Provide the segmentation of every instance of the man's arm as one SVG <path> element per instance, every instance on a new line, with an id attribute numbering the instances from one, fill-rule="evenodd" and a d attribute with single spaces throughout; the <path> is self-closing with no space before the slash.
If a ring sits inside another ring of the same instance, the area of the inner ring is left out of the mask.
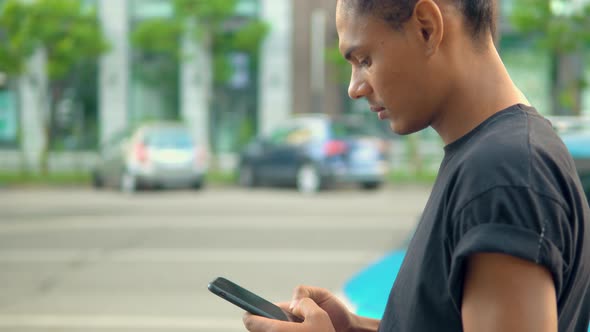
<path id="1" fill-rule="evenodd" d="M 353 324 L 354 328 L 349 332 L 376 332 L 378 329 L 380 322 L 380 320 L 354 315 L 353 320 Z"/>
<path id="2" fill-rule="evenodd" d="M 488 253 L 473 254 L 469 259 L 465 273 L 461 312 L 464 332 L 557 332 L 557 308 L 555 287 L 551 273 L 544 267 L 525 260 L 502 254 Z"/>

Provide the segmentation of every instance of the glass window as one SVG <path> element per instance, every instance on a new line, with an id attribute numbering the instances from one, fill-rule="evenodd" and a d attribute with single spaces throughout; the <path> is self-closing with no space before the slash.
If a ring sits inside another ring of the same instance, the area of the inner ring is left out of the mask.
<path id="1" fill-rule="evenodd" d="M 239 52 L 223 50 L 223 54 L 215 53 L 219 50 L 213 50 L 213 57 L 225 58 L 229 67 L 216 66 L 214 70 L 224 69 L 229 71 L 228 80 L 216 81 L 212 91 L 210 119 L 210 140 L 214 153 L 239 152 L 254 136 L 257 131 L 258 77 L 258 58 L 251 55 Z M 236 15 L 224 23 L 229 37 L 234 29 L 238 29 L 249 20 L 258 16 L 259 6 L 259 0 L 238 0 L 236 6 Z M 213 73 L 215 78 L 220 73 Z"/>
<path id="2" fill-rule="evenodd" d="M 590 116 L 590 61 L 584 61 L 584 89 L 582 95 L 582 114 L 586 116 Z M 587 57 L 590 56 L 590 49 L 589 47 L 586 51 Z"/>
<path id="3" fill-rule="evenodd" d="M 173 8 L 171 0 L 132 0 L 130 4 L 131 12 L 131 16 L 132 20 L 140 20 L 152 18 L 164 18 L 171 17 L 173 13 Z"/>
<path id="4" fill-rule="evenodd" d="M 0 84 L 0 147 L 16 147 L 18 143 L 18 116 L 16 98 L 15 92 L 2 86 L 2 81 Z M 2 80 L 6 81 L 6 77 Z M 3 79 L 0 76 L 0 81 Z"/>
<path id="5" fill-rule="evenodd" d="M 308 127 L 300 126 L 292 129 L 285 138 L 285 143 L 291 145 L 295 145 L 295 146 L 310 143 L 314 137 L 312 129 Z"/>
<path id="6" fill-rule="evenodd" d="M 501 0 L 500 2 L 501 12 L 501 16 L 506 17 L 508 17 L 512 12 L 514 5 L 514 0 Z"/>
<path id="7" fill-rule="evenodd" d="M 269 142 L 273 144 L 281 144 L 285 142 L 288 136 L 294 129 L 293 127 L 279 127 L 272 131 L 269 137 Z"/>
<path id="8" fill-rule="evenodd" d="M 147 145 L 159 148 L 191 148 L 193 145 L 193 140 L 188 130 L 184 128 L 179 127 L 177 128 L 165 128 L 155 129 L 148 132 L 145 139 L 145 142 Z"/>
<path id="9" fill-rule="evenodd" d="M 341 139 L 350 137 L 371 136 L 377 134 L 366 126 L 358 124 L 338 121 L 333 123 L 332 127 L 332 131 L 333 137 L 337 139 Z"/>
<path id="10" fill-rule="evenodd" d="M 236 14 L 240 16 L 246 16 L 253 17 L 257 15 L 258 13 L 258 1 L 256 0 L 239 0 L 236 6 Z"/>
<path id="11" fill-rule="evenodd" d="M 63 89 L 60 98 L 56 101 L 52 116 L 51 137 L 51 149 L 59 151 L 68 150 L 85 150 L 97 148 L 98 142 L 98 65 L 98 61 L 89 61 L 76 67 L 72 72 L 71 79 Z"/>
<path id="12" fill-rule="evenodd" d="M 137 48 L 132 48 L 132 55 L 129 94 L 129 122 L 133 127 L 146 121 L 163 119 L 170 120 L 175 120 L 179 118 L 179 61 L 171 54 L 158 54 Z M 171 0 L 131 0 L 130 5 L 130 39 L 133 34 L 143 23 L 152 19 L 172 18 L 173 8 Z"/>
<path id="13" fill-rule="evenodd" d="M 500 41 L 500 53 L 506 67 L 511 77 L 533 106 L 542 114 L 549 114 L 551 111 L 550 86 L 550 58 L 548 52 L 542 51 L 536 47 L 529 41 L 521 37 L 514 35 L 503 35 Z"/>

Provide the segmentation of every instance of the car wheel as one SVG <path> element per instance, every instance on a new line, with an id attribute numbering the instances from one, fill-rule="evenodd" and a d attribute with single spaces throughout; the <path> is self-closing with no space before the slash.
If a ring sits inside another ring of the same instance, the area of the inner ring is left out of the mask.
<path id="1" fill-rule="evenodd" d="M 138 184 L 137 177 L 134 175 L 127 172 L 126 172 L 121 176 L 120 183 L 120 188 L 122 192 L 130 194 L 135 193 L 138 189 Z"/>
<path id="2" fill-rule="evenodd" d="M 192 188 L 196 190 L 200 190 L 203 189 L 204 183 L 202 180 L 200 181 L 196 181 L 198 182 L 193 183 Z"/>
<path id="3" fill-rule="evenodd" d="M 239 169 L 238 180 L 239 185 L 243 187 L 253 187 L 257 186 L 257 179 L 256 179 L 253 167 L 248 165 L 241 165 Z"/>
<path id="4" fill-rule="evenodd" d="M 361 188 L 365 190 L 375 190 L 381 187 L 382 183 L 377 181 L 372 181 L 370 182 L 365 182 L 361 183 Z"/>
<path id="5" fill-rule="evenodd" d="M 299 192 L 307 194 L 317 193 L 321 187 L 321 178 L 319 173 L 316 167 L 311 164 L 303 164 L 297 172 L 296 185 Z"/>
<path id="6" fill-rule="evenodd" d="M 98 172 L 94 171 L 92 177 L 92 184 L 94 188 L 99 189 L 103 188 L 104 186 L 104 181 L 103 179 Z"/>

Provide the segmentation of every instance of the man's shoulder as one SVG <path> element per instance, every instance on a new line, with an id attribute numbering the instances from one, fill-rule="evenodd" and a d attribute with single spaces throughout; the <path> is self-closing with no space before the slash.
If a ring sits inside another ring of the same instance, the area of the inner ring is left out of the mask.
<path id="1" fill-rule="evenodd" d="M 464 145 L 459 158 L 462 164 L 474 165 L 476 170 L 494 170 L 495 166 L 501 166 L 509 163 L 514 166 L 519 164 L 531 162 L 533 158 L 544 157 L 550 157 L 555 154 L 561 157 L 567 150 L 553 129 L 549 121 L 537 113 L 533 108 L 520 105 L 496 115 L 479 128 L 477 133 Z"/>
<path id="2" fill-rule="evenodd" d="M 525 119 L 518 115 L 512 114 L 503 114 L 494 121 L 487 124 L 481 128 L 469 141 L 465 143 L 461 151 L 454 156 L 456 169 L 461 173 L 461 176 L 492 176 L 498 173 L 503 173 L 504 168 L 509 168 L 520 173 L 528 171 L 526 166 L 529 162 L 530 154 L 530 143 L 528 130 Z"/>
<path id="3" fill-rule="evenodd" d="M 522 111 L 502 114 L 482 128 L 454 157 L 449 171 L 456 180 L 455 182 L 460 187 L 470 191 L 473 195 L 500 186 L 525 187 L 544 191 L 556 183 L 544 183 L 550 179 L 564 175 L 571 176 L 571 165 L 569 164 L 567 150 L 552 128 L 549 122 L 535 112 Z"/>

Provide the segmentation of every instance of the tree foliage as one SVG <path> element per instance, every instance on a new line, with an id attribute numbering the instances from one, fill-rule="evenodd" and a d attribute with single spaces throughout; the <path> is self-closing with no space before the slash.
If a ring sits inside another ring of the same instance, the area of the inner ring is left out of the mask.
<path id="1" fill-rule="evenodd" d="M 28 12 L 28 6 L 20 1 L 8 1 L 2 6 L 0 14 L 0 72 L 4 72 L 10 75 L 19 75 L 25 68 L 25 61 L 34 52 L 35 44 L 31 37 L 33 35 L 34 19 Z"/>
<path id="2" fill-rule="evenodd" d="M 97 58 L 108 50 L 108 44 L 102 32 L 95 9 L 78 0 L 5 0 L 0 9 L 0 70 L 5 72 L 14 77 L 18 77 L 24 72 L 27 59 L 37 50 L 42 50 L 45 55 L 49 91 L 43 94 L 48 97 L 49 115 L 39 113 L 38 117 L 42 120 L 46 139 L 41 158 L 41 169 L 44 174 L 47 170 L 47 163 L 48 151 L 53 137 L 56 106 L 64 96 L 65 88 L 79 84 L 80 67 L 90 65 L 94 65 Z"/>
<path id="3" fill-rule="evenodd" d="M 331 78 L 337 83 L 340 84 L 345 84 L 349 81 L 351 74 L 351 66 L 341 54 L 338 45 L 337 41 L 326 49 L 326 57 L 327 63 L 333 66 L 334 71 L 334 77 Z"/>
<path id="4" fill-rule="evenodd" d="M 108 50 L 108 44 L 103 36 L 95 9 L 90 7 L 85 8 L 80 0 L 36 0 L 30 4 L 30 13 L 33 17 L 35 36 L 32 38 L 37 40 L 40 47 L 45 49 L 47 56 L 49 80 L 55 80 L 65 78 L 76 66 L 90 59 L 96 58 Z"/>
<path id="5" fill-rule="evenodd" d="M 38 0 L 26 2 L 18 0 L 6 0 L 0 12 L 0 70 L 17 75 L 22 72 L 26 60 L 37 48 L 43 48 L 47 56 L 48 75 L 50 80 L 57 80 L 65 78 L 77 65 L 89 59 L 96 58 L 108 49 L 108 45 L 102 34 L 96 13 L 94 9 L 83 5 L 81 1 L 75 0 Z"/>
<path id="6" fill-rule="evenodd" d="M 141 21 L 132 32 L 131 42 L 143 57 L 165 56 L 176 60 L 180 60 L 193 57 L 195 54 L 184 54 L 181 45 L 182 38 L 188 37 L 199 43 L 212 52 L 214 82 L 223 82 L 228 79 L 231 73 L 226 55 L 230 52 L 244 52 L 256 57 L 261 42 L 268 31 L 268 25 L 256 19 L 232 24 L 229 19 L 236 14 L 237 0 L 218 0 L 214 1 L 200 0 L 173 0 L 172 16 L 165 18 L 153 18 Z M 149 77 L 145 78 L 150 81 Z"/>
<path id="7" fill-rule="evenodd" d="M 532 36 L 538 40 L 540 47 L 556 53 L 566 53 L 578 50 L 590 42 L 590 4 L 581 5 L 577 8 L 569 2 L 550 0 L 516 0 L 511 19 L 512 23 L 519 32 Z"/>
<path id="8" fill-rule="evenodd" d="M 581 90 L 587 85 L 583 76 L 583 59 L 588 56 L 588 52 L 590 41 L 590 3 L 584 2 L 574 3 L 570 1 L 556 0 L 516 0 L 511 18 L 511 22 L 517 31 L 531 37 L 537 41 L 539 49 L 549 52 L 552 61 L 551 70 L 551 86 L 552 112 L 557 115 L 570 114 L 580 114 L 582 106 L 582 95 Z"/>

